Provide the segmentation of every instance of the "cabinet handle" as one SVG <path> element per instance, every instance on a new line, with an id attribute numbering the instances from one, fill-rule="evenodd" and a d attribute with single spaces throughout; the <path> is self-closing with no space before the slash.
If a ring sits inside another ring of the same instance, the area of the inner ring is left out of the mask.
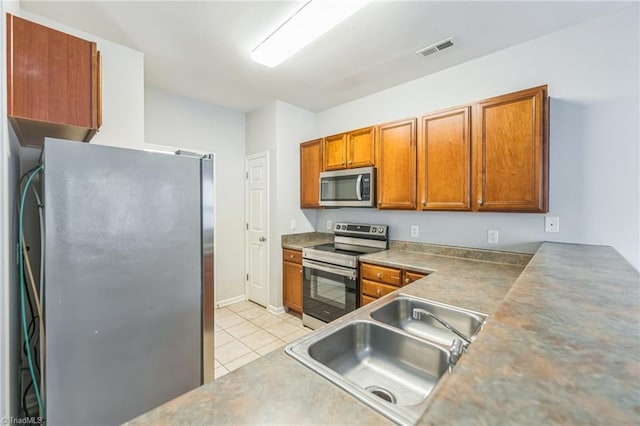
<path id="1" fill-rule="evenodd" d="M 294 258 L 294 255 L 292 254 L 289 255 L 290 258 Z"/>
<path id="2" fill-rule="evenodd" d="M 424 200 L 422 200 L 422 206 L 426 206 L 426 201 Z"/>
<path id="3" fill-rule="evenodd" d="M 383 275 L 379 272 L 377 274 L 378 279 L 379 278 Z"/>
<path id="4" fill-rule="evenodd" d="M 378 201 L 378 205 L 382 205 L 382 201 Z"/>
<path id="5" fill-rule="evenodd" d="M 405 283 L 408 283 L 406 284 L 410 283 L 410 279 L 409 278 L 405 278 Z"/>
<path id="6" fill-rule="evenodd" d="M 381 290 L 379 289 L 376 290 L 378 296 L 382 295 L 381 294 Z"/>
<path id="7" fill-rule="evenodd" d="M 482 199 L 478 199 L 477 201 L 478 205 L 482 205 L 483 203 Z"/>
<path id="8" fill-rule="evenodd" d="M 350 160 L 349 163 L 350 164 L 352 164 L 354 162 Z"/>
<path id="9" fill-rule="evenodd" d="M 345 164 L 344 160 L 341 164 L 344 166 Z"/>
<path id="10" fill-rule="evenodd" d="M 301 273 L 304 271 L 301 269 L 298 271 Z"/>

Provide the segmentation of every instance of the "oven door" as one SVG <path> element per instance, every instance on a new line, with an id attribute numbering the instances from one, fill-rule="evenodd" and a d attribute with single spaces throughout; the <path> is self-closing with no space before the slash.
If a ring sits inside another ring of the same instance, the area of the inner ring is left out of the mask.
<path id="1" fill-rule="evenodd" d="M 357 270 L 304 259 L 303 264 L 303 315 L 327 323 L 332 321 L 356 309 L 358 304 L 359 284 Z"/>

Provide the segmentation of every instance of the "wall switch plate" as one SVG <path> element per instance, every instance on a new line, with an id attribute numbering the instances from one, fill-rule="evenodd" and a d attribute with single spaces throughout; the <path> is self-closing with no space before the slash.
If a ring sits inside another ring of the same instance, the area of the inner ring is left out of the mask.
<path id="1" fill-rule="evenodd" d="M 498 244 L 499 235 L 499 231 L 497 230 L 488 230 L 488 237 L 487 242 L 490 244 Z"/>
<path id="2" fill-rule="evenodd" d="M 293 220 L 292 218 L 290 225 L 290 229 L 292 230 L 296 230 L 297 225 L 296 220 Z"/>
<path id="3" fill-rule="evenodd" d="M 327 220 L 326 223 L 326 229 L 331 230 L 332 228 L 332 222 L 331 220 Z"/>
<path id="4" fill-rule="evenodd" d="M 411 237 L 418 237 L 419 235 L 419 226 L 417 225 L 412 225 L 411 228 Z"/>
<path id="5" fill-rule="evenodd" d="M 559 217 L 555 217 L 547 216 L 549 217 L 545 217 L 545 232 L 550 233 L 556 233 L 560 232 L 559 229 Z"/>

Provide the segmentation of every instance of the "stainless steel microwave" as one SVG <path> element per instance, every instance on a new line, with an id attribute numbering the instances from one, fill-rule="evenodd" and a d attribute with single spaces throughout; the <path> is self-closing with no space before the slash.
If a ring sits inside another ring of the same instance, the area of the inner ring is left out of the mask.
<path id="1" fill-rule="evenodd" d="M 331 207 L 375 207 L 375 193 L 376 171 L 374 167 L 364 167 L 360 168 L 333 171 L 323 172 L 320 173 L 320 197 L 319 202 L 320 206 Z"/>

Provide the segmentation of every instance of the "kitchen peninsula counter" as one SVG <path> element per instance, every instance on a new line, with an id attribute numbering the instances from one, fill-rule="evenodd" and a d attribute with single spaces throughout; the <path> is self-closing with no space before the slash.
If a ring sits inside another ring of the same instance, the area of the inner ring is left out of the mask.
<path id="1" fill-rule="evenodd" d="M 395 247 L 388 251 L 365 256 L 362 261 L 434 273 L 398 291 L 490 314 L 487 324 L 451 374 L 439 386 L 419 424 L 488 424 L 613 423 L 636 424 L 640 421 L 640 276 L 612 247 L 543 243 L 526 267 L 521 262 L 501 263 L 408 251 Z M 224 424 L 387 424 L 391 422 L 285 354 L 283 347 L 235 371 L 175 399 L 131 421 L 127 425 Z M 383 298 L 373 303 L 382 304 L 388 299 Z M 349 315 L 337 321 L 350 321 Z"/>

